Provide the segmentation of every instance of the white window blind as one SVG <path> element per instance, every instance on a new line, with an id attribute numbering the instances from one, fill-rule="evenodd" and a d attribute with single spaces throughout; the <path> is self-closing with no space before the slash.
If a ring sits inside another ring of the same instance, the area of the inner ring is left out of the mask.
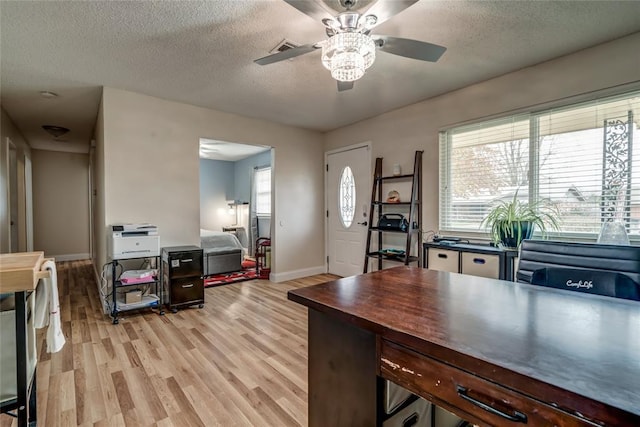
<path id="1" fill-rule="evenodd" d="M 256 197 L 256 214 L 260 216 L 269 216 L 271 213 L 271 168 L 263 168 L 259 169 L 256 169 L 254 177 L 255 181 Z"/>
<path id="2" fill-rule="evenodd" d="M 446 231 L 482 231 L 479 224 L 492 206 L 501 201 L 512 199 L 515 195 L 522 200 L 537 201 L 542 200 L 554 206 L 560 214 L 560 235 L 565 236 L 573 235 L 596 237 L 603 220 L 616 216 L 625 222 L 630 235 L 640 235 L 640 134 L 637 127 L 640 122 L 640 92 L 623 96 L 535 113 L 510 117 L 447 130 L 440 135 L 440 229 Z"/>
<path id="3" fill-rule="evenodd" d="M 442 134 L 441 147 L 441 188 L 440 192 L 441 208 L 440 230 L 479 231 L 479 225 L 489 209 L 495 201 L 511 197 L 520 187 L 519 196 L 527 197 L 526 187 L 528 183 L 529 145 L 528 116 L 520 116 L 479 125 L 454 129 Z"/>

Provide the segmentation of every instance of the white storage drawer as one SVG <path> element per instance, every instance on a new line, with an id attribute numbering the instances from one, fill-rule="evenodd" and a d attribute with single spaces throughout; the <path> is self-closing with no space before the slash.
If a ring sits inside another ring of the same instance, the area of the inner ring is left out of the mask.
<path id="1" fill-rule="evenodd" d="M 384 390 L 383 408 L 385 413 L 389 414 L 395 411 L 399 407 L 409 398 L 412 396 L 412 393 L 404 388 L 388 380 L 384 380 L 385 385 L 383 390 Z"/>
<path id="2" fill-rule="evenodd" d="M 482 277 L 498 279 L 500 278 L 500 259 L 498 255 L 494 255 L 468 252 L 462 252 L 462 264 L 461 273 Z"/>
<path id="3" fill-rule="evenodd" d="M 404 408 L 382 423 L 382 427 L 432 427 L 431 420 L 431 413 L 433 406 L 429 401 L 420 398 L 405 408 Z"/>
<path id="4" fill-rule="evenodd" d="M 518 252 L 494 247 L 487 245 L 463 243 L 444 245 L 434 242 L 425 242 L 423 246 L 424 266 L 429 269 L 459 273 L 482 277 L 507 280 L 513 280 L 514 272 L 517 268 Z"/>
<path id="5" fill-rule="evenodd" d="M 427 266 L 429 269 L 442 271 L 453 272 L 457 273 L 459 270 L 459 251 L 447 250 L 435 248 L 429 248 L 428 253 L 428 262 Z"/>
<path id="6" fill-rule="evenodd" d="M 512 273 L 511 277 L 507 277 L 507 280 L 513 281 L 517 281 L 516 274 L 518 270 L 519 266 L 519 256 L 518 256 L 514 258 L 513 257 L 512 271 L 511 269 Z"/>
<path id="7" fill-rule="evenodd" d="M 464 420 L 453 414 L 439 407 L 434 405 L 432 409 L 435 413 L 435 423 L 433 427 L 457 427 L 463 424 Z"/>

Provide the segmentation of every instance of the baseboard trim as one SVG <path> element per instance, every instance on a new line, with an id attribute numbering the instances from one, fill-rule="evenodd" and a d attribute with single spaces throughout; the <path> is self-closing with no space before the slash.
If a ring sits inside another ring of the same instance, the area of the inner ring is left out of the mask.
<path id="1" fill-rule="evenodd" d="M 281 282 L 289 280 L 293 280 L 314 275 L 326 273 L 326 269 L 324 265 L 315 267 L 308 268 L 279 273 L 274 273 L 270 274 L 270 280 L 274 282 Z"/>
<path id="2" fill-rule="evenodd" d="M 84 260 L 91 259 L 91 255 L 88 253 L 81 253 L 77 254 L 72 254 L 56 255 L 52 256 L 46 255 L 46 257 L 54 258 L 56 262 L 61 261 L 69 261 Z"/>

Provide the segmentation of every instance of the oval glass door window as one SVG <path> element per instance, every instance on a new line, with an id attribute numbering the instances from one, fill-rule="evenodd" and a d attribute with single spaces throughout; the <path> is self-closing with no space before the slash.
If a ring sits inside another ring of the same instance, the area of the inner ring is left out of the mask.
<path id="1" fill-rule="evenodd" d="M 339 206 L 340 218 L 342 223 L 345 228 L 349 228 L 353 221 L 355 213 L 356 197 L 355 180 L 351 168 L 347 165 L 343 170 L 340 177 Z"/>

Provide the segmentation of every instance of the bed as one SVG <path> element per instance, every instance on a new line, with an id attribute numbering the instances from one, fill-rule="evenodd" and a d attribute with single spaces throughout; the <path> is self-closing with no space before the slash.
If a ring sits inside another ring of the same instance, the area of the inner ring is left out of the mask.
<path id="1" fill-rule="evenodd" d="M 203 267 L 204 271 L 204 276 L 210 276 L 218 274 L 233 272 L 242 270 L 242 262 L 244 255 L 244 251 L 240 242 L 236 236 L 230 233 L 203 229 L 201 229 L 201 247 L 203 250 L 204 263 Z"/>

